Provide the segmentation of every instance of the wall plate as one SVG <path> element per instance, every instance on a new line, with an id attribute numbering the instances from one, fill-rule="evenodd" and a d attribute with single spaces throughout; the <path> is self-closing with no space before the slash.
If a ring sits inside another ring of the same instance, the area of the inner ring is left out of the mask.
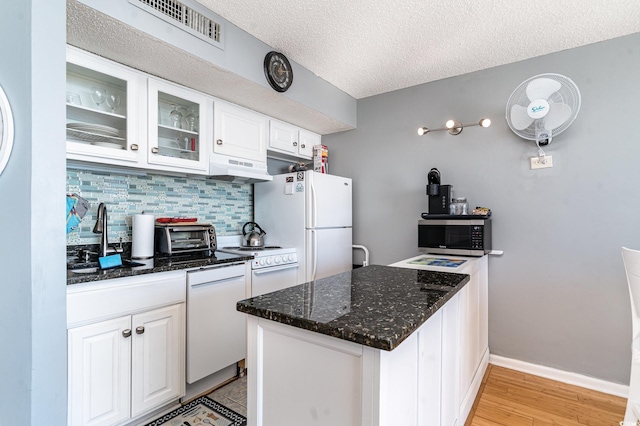
<path id="1" fill-rule="evenodd" d="M 534 169 L 549 168 L 553 167 L 553 162 L 552 157 L 551 155 L 547 155 L 543 157 L 531 157 L 530 160 L 530 166 L 532 170 Z"/>

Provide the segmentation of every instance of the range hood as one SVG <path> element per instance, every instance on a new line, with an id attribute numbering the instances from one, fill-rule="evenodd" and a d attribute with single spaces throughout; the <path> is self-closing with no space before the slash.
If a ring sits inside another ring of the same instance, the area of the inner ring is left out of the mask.
<path id="1" fill-rule="evenodd" d="M 241 183 L 253 183 L 273 180 L 272 176 L 268 174 L 266 160 L 265 162 L 246 160 L 213 153 L 210 154 L 209 177 L 212 179 Z"/>

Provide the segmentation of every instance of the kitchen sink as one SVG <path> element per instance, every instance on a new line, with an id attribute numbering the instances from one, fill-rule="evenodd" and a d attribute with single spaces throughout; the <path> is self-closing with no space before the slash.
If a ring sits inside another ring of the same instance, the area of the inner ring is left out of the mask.
<path id="1" fill-rule="evenodd" d="M 126 269 L 139 266 L 144 266 L 144 264 L 138 262 L 122 259 L 122 265 L 104 269 L 100 268 L 99 262 L 68 263 L 67 269 L 73 273 L 80 274 L 84 274 L 95 273 L 101 271 L 106 271 Z"/>

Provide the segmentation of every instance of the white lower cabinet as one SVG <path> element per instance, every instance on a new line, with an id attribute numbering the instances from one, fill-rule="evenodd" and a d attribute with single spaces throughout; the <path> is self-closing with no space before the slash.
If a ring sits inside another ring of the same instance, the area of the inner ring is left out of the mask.
<path id="1" fill-rule="evenodd" d="M 184 345 L 179 343 L 183 340 L 184 320 L 184 304 L 178 304 L 132 316 L 132 325 L 133 335 L 131 358 L 131 416 L 136 417 L 165 402 L 179 398 L 182 394 L 184 386 L 184 370 L 176 367 L 184 364 L 180 361 L 184 356 Z"/>
<path id="2" fill-rule="evenodd" d="M 183 303 L 171 306 L 75 328 L 68 330 L 69 358 L 69 425 L 114 425 L 149 411 L 163 403 L 180 397 L 184 386 L 181 371 L 177 367 L 182 356 L 180 352 L 183 323 Z"/>
<path id="3" fill-rule="evenodd" d="M 68 425 L 112 425 L 130 418 L 131 341 L 131 337 L 125 338 L 122 333 L 126 330 L 131 333 L 131 318 L 127 316 L 68 330 L 69 406 Z"/>
<path id="4" fill-rule="evenodd" d="M 182 397 L 185 390 L 184 372 L 185 362 L 185 272 L 168 272 L 159 274 L 149 274 L 141 278 L 132 277 L 74 286 L 67 291 L 68 350 L 68 426 L 109 426 L 126 424 Z"/>

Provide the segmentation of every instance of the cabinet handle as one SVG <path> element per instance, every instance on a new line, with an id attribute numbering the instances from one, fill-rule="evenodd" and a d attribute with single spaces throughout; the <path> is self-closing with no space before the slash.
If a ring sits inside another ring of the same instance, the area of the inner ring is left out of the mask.
<path id="1" fill-rule="evenodd" d="M 137 151 L 139 148 L 138 144 L 132 144 L 131 146 L 131 150 L 133 151 Z"/>
<path id="2" fill-rule="evenodd" d="M 154 154 L 158 154 L 159 150 L 157 147 L 153 147 L 151 150 L 152 153 Z"/>
<path id="3" fill-rule="evenodd" d="M 144 326 L 140 326 L 136 327 L 136 334 L 143 334 L 145 330 Z"/>
<path id="4" fill-rule="evenodd" d="M 305 144 L 302 144 L 301 147 L 303 150 L 305 148 Z"/>
<path id="5" fill-rule="evenodd" d="M 132 332 L 131 329 L 126 329 L 122 331 L 122 333 L 123 337 L 127 338 L 131 336 Z"/>
<path id="6" fill-rule="evenodd" d="M 298 145 L 298 143 L 294 141 L 293 144 L 294 147 Z"/>
<path id="7" fill-rule="evenodd" d="M 216 142 L 217 145 L 222 145 L 223 143 L 224 142 L 220 139 L 217 139 Z"/>

